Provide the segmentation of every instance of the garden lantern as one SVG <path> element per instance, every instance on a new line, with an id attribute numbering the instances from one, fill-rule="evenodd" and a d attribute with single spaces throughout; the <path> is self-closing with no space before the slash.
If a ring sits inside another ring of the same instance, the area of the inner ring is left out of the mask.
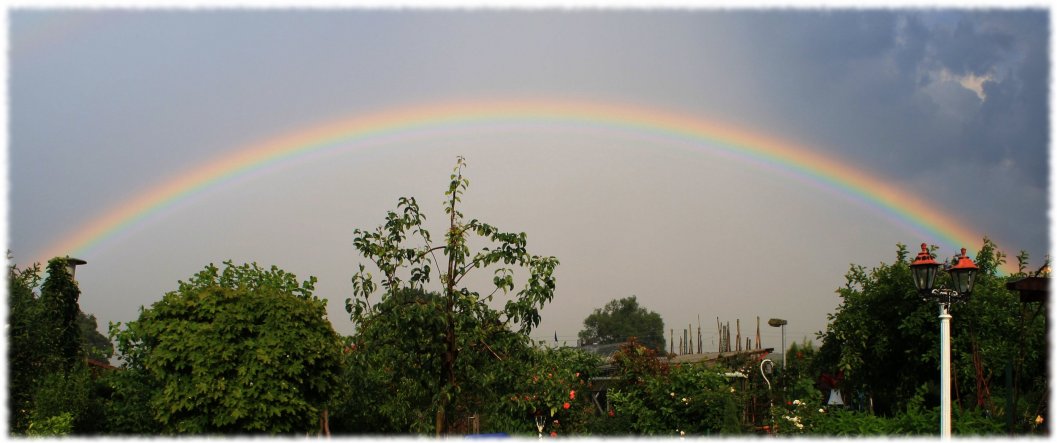
<path id="1" fill-rule="evenodd" d="M 962 248 L 960 256 L 956 257 L 956 264 L 947 270 L 951 277 L 954 290 L 964 294 L 968 296 L 971 292 L 975 283 L 975 274 L 978 268 L 972 260 L 967 257 L 965 248 Z"/>
<path id="2" fill-rule="evenodd" d="M 940 431 L 942 439 L 947 440 L 951 438 L 950 341 L 950 322 L 952 317 L 949 312 L 951 303 L 968 299 L 975 282 L 975 273 L 978 268 L 967 255 L 965 247 L 961 249 L 961 254 L 954 258 L 954 264 L 946 270 L 951 279 L 953 288 L 949 289 L 944 287 L 934 288 L 936 275 L 940 265 L 932 259 L 926 244 L 922 242 L 921 251 L 910 265 L 913 280 L 918 291 L 924 297 L 934 296 L 938 299 L 940 315 L 940 356 L 941 400 Z"/>
<path id="3" fill-rule="evenodd" d="M 914 261 L 910 265 L 915 285 L 919 292 L 924 293 L 931 293 L 934 286 L 936 274 L 940 264 L 933 260 L 931 255 L 928 250 L 926 243 L 921 243 L 921 250 Z"/>

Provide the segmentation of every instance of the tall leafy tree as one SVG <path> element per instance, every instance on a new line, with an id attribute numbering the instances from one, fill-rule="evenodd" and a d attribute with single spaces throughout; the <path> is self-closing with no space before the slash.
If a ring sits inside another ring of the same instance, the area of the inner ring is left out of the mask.
<path id="1" fill-rule="evenodd" d="M 79 319 L 84 316 L 78 305 L 80 290 L 67 269 L 67 258 L 57 256 L 47 264 L 47 277 L 42 280 L 38 263 L 24 270 L 11 265 L 8 272 L 9 288 L 9 360 L 10 364 L 9 405 L 12 414 L 8 417 L 11 432 L 20 433 L 30 431 L 35 422 L 37 428 L 60 417 L 70 423 L 75 433 L 90 431 L 90 396 L 93 386 L 84 362 L 87 346 Z"/>
<path id="2" fill-rule="evenodd" d="M 7 321 L 8 337 L 8 424 L 10 432 L 24 432 L 28 425 L 32 404 L 33 393 L 42 376 L 58 365 L 50 351 L 51 347 L 48 341 L 51 336 L 45 332 L 40 320 L 42 316 L 33 289 L 38 286 L 40 279 L 40 268 L 37 264 L 22 270 L 12 263 L 8 268 L 8 303 L 9 315 Z"/>
<path id="3" fill-rule="evenodd" d="M 357 325 L 357 331 L 348 345 L 345 383 L 349 385 L 348 396 L 340 401 L 332 415 L 332 428 L 335 433 L 428 433 L 435 430 L 434 394 L 441 389 L 444 380 L 437 376 L 441 373 L 445 348 L 443 342 L 436 340 L 446 332 L 444 317 L 437 314 L 445 309 L 445 298 L 439 293 L 406 288 L 372 305 L 373 314 Z M 458 395 L 449 407 L 450 415 L 458 417 L 472 416 L 483 417 L 478 426 L 484 432 L 511 432 L 530 423 L 531 417 L 513 419 L 516 408 L 502 401 L 507 393 L 515 391 L 526 376 L 538 354 L 526 335 L 510 330 L 495 317 L 456 316 L 460 352 L 455 368 L 461 382 Z M 465 430 L 465 420 L 450 420 L 454 432 Z"/>
<path id="4" fill-rule="evenodd" d="M 909 268 L 910 257 L 905 245 L 899 244 L 895 262 L 870 269 L 854 264 L 846 275 L 846 283 L 837 292 L 842 301 L 835 312 L 829 315 L 827 329 L 820 336 L 822 344 L 815 362 L 818 371 L 845 373 L 843 392 L 860 392 L 871 397 L 876 412 L 886 415 L 905 409 L 920 387 L 927 389 L 930 404 L 938 403 L 939 332 L 938 309 L 935 300 L 923 300 L 914 287 Z M 1005 258 L 990 239 L 984 237 L 984 245 L 973 258 L 979 267 L 976 285 L 969 301 L 952 305 L 952 360 L 958 404 L 968 408 L 983 407 L 996 414 L 995 402 L 987 399 L 1002 390 L 993 381 L 1000 378 L 1007 364 L 1016 363 L 1020 377 L 1016 389 L 1045 391 L 1045 313 L 1025 317 L 1025 311 L 1033 308 L 1021 304 L 1016 294 L 1004 288 L 1010 276 L 1000 276 L 998 270 Z M 1033 416 L 1030 404 L 1017 405 L 1020 414 Z M 946 275 L 941 275 L 938 284 L 948 284 Z"/>
<path id="5" fill-rule="evenodd" d="M 602 308 L 596 309 L 584 319 L 584 329 L 580 331 L 579 337 L 582 342 L 592 344 L 601 344 L 622 343 L 633 337 L 641 344 L 661 352 L 665 352 L 664 324 L 660 315 L 639 305 L 636 295 L 611 301 Z"/>
<path id="6" fill-rule="evenodd" d="M 509 233 L 476 219 L 466 220 L 460 208 L 461 198 L 470 183 L 463 175 L 465 160 L 459 157 L 453 170 L 444 205 L 447 222 L 443 244 L 436 244 L 424 225 L 425 219 L 414 198 L 399 198 L 397 211 L 389 211 L 383 225 L 372 231 L 356 229 L 354 243 L 358 252 L 378 269 L 380 282 L 361 264 L 353 278 L 354 296 L 346 300 L 346 307 L 358 328 L 370 327 L 369 323 L 386 317 L 370 299 L 380 284 L 382 301 L 399 296 L 405 289 L 423 290 L 435 276 L 439 284 L 439 300 L 426 304 L 422 312 L 414 311 L 401 326 L 414 335 L 426 338 L 421 345 L 422 366 L 417 369 L 420 385 L 429 389 L 432 397 L 427 414 L 433 415 L 433 429 L 437 435 L 445 434 L 460 407 L 464 407 L 469 396 L 464 394 L 465 388 L 477 382 L 476 377 L 489 375 L 459 371 L 461 361 L 473 358 L 474 354 L 495 354 L 494 359 L 503 357 L 490 346 L 489 338 L 497 329 L 505 328 L 525 336 L 540 322 L 539 309 L 553 298 L 555 283 L 553 273 L 558 263 L 557 258 L 529 254 L 526 233 Z M 465 277 L 479 269 L 492 271 L 493 289 L 485 296 L 463 284 Z M 500 291 L 505 295 L 515 291 L 515 270 L 521 270 L 526 275 L 524 285 L 509 297 L 498 311 L 489 305 Z M 475 253 L 470 250 L 471 241 L 487 244 Z"/>
<path id="7" fill-rule="evenodd" d="M 129 323 L 126 329 L 115 332 L 127 375 L 120 379 L 115 391 L 134 399 L 131 392 L 120 385 L 121 380 L 150 390 L 149 405 L 157 428 L 166 433 L 300 433 L 317 429 L 321 412 L 332 397 L 340 376 L 342 344 L 326 317 L 325 300 L 313 296 L 315 278 L 299 283 L 296 277 L 273 266 L 270 270 L 247 264 L 236 266 L 228 261 L 223 269 L 210 265 L 141 313 L 139 319 Z"/>
<path id="8" fill-rule="evenodd" d="M 67 269 L 67 259 L 58 257 L 49 261 L 47 268 L 48 276 L 42 285 L 40 301 L 44 314 L 42 320 L 57 339 L 56 346 L 64 368 L 71 368 L 82 364 L 83 352 L 81 329 L 77 322 L 77 318 L 80 313 L 79 302 L 80 290 Z"/>

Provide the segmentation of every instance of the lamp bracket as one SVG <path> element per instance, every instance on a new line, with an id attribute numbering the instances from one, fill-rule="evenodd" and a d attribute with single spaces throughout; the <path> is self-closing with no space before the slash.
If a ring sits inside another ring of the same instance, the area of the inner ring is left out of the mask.
<path id="1" fill-rule="evenodd" d="M 960 293 L 955 290 L 942 287 L 937 288 L 926 294 L 939 300 L 939 302 L 948 306 L 955 302 L 965 301 L 968 297 L 969 293 Z M 923 297 L 927 300 L 929 298 Z"/>

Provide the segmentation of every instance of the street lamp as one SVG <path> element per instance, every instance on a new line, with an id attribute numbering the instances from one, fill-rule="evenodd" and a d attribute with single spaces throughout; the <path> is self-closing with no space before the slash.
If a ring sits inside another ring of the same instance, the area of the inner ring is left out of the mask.
<path id="1" fill-rule="evenodd" d="M 953 289 L 942 287 L 934 289 L 936 273 L 941 266 L 932 257 L 925 243 L 921 243 L 921 251 L 910 265 L 914 282 L 920 294 L 926 297 L 931 296 L 937 298 L 939 306 L 941 367 L 941 406 L 940 429 L 942 439 L 951 439 L 950 362 L 950 319 L 949 308 L 951 303 L 968 299 L 975 283 L 975 272 L 978 268 L 966 254 L 966 249 L 962 247 L 960 256 L 955 257 L 954 265 L 946 269 L 951 278 Z"/>
<path id="2" fill-rule="evenodd" d="M 66 257 L 67 269 L 70 276 L 71 280 L 75 280 L 75 271 L 77 266 L 86 264 L 86 261 L 78 258 Z"/>
<path id="3" fill-rule="evenodd" d="M 786 368 L 786 355 L 784 326 L 787 324 L 787 321 L 783 319 L 772 318 L 768 322 L 769 325 L 773 327 L 781 327 L 782 346 L 783 366 L 782 364 L 783 372 Z"/>

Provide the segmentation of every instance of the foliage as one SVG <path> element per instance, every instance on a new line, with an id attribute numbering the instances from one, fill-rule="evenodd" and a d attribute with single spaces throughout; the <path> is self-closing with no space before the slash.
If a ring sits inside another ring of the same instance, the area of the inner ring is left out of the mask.
<path id="1" fill-rule="evenodd" d="M 37 432 L 44 426 L 42 420 L 52 420 L 63 413 L 68 413 L 72 431 L 79 433 L 94 431 L 96 411 L 92 406 L 95 398 L 89 398 L 95 387 L 82 358 L 93 348 L 96 354 L 104 355 L 109 344 L 104 336 L 101 343 L 88 344 L 88 338 L 99 340 L 90 334 L 83 333 L 84 321 L 88 319 L 79 309 L 78 301 L 80 290 L 67 271 L 66 258 L 55 258 L 49 262 L 47 278 L 41 280 L 39 263 L 22 270 L 12 263 L 8 270 L 8 303 L 9 309 L 8 328 L 10 375 L 8 386 L 9 428 L 13 434 L 28 432 L 30 423 L 36 423 Z M 100 336 L 94 329 L 94 317 L 91 317 L 93 334 Z M 40 295 L 34 291 L 40 287 Z"/>
<path id="2" fill-rule="evenodd" d="M 139 319 L 129 323 L 125 330 L 111 332 L 116 336 L 127 375 L 113 379 L 115 392 L 127 398 L 131 387 L 153 387 L 148 404 L 158 425 L 164 433 L 220 433 L 231 432 L 276 433 L 304 432 L 314 429 L 323 407 L 331 397 L 341 369 L 341 342 L 326 318 L 325 301 L 312 295 L 315 277 L 299 284 L 296 277 L 275 267 L 265 270 L 255 264 L 235 266 L 229 260 L 222 271 L 211 264 L 141 313 Z"/>
<path id="3" fill-rule="evenodd" d="M 821 399 L 822 393 L 814 386 L 818 374 L 815 373 L 814 362 L 817 350 L 811 341 L 805 339 L 802 343 L 791 343 L 786 358 L 786 369 L 781 370 L 782 384 L 782 398 L 800 399 L 815 398 Z"/>
<path id="4" fill-rule="evenodd" d="M 592 386 L 589 381 L 598 371 L 602 361 L 598 356 L 572 348 L 562 348 L 558 349 L 535 347 L 529 355 L 529 360 L 519 363 L 520 370 L 508 399 L 504 397 L 496 409 L 493 416 L 507 423 L 496 422 L 490 430 L 529 435 L 539 432 L 536 426 L 537 416 L 544 426 L 544 434 L 565 435 L 583 434 L 589 432 L 592 420 L 599 412 L 592 398 Z"/>
<path id="5" fill-rule="evenodd" d="M 640 343 L 661 352 L 665 352 L 664 323 L 659 314 L 639 305 L 636 295 L 611 301 L 602 308 L 594 310 L 584 321 L 584 329 L 579 332 L 579 339 L 586 344 L 608 344 L 624 342 L 633 337 Z"/>
<path id="6" fill-rule="evenodd" d="M 613 431 L 643 435 L 713 434 L 718 433 L 740 433 L 739 407 L 745 400 L 745 393 L 731 384 L 717 369 L 698 364 L 678 364 L 670 366 L 657 358 L 654 350 L 632 342 L 622 348 L 613 358 L 621 381 L 610 389 L 609 398 L 613 411 Z"/>
<path id="7" fill-rule="evenodd" d="M 80 335 L 82 343 L 82 351 L 89 357 L 101 361 L 107 361 L 113 356 L 114 350 L 113 344 L 108 337 L 99 332 L 97 320 L 94 314 L 86 314 L 82 312 L 78 312 L 76 323 L 80 331 Z"/>
<path id="8" fill-rule="evenodd" d="M 926 408 L 923 403 L 928 390 L 922 385 L 907 403 L 905 408 L 889 417 L 885 417 L 838 407 L 824 407 L 815 399 L 797 399 L 787 402 L 785 406 L 776 406 L 773 410 L 778 434 L 809 434 L 831 436 L 923 436 L 939 434 L 939 408 Z M 1002 420 L 987 417 L 979 410 L 955 408 L 953 416 L 953 433 L 960 435 L 999 435 L 1004 433 Z"/>
<path id="9" fill-rule="evenodd" d="M 142 360 L 137 360 L 132 356 L 137 355 L 134 351 L 120 355 L 125 361 L 123 370 L 109 371 L 98 381 L 104 385 L 106 394 L 102 405 L 104 421 L 102 425 L 107 432 L 112 434 L 143 435 L 157 434 L 162 425 L 156 421 L 151 402 L 153 394 L 161 390 L 161 385 L 143 366 Z M 120 334 L 116 324 L 111 329 L 112 335 Z"/>
<path id="10" fill-rule="evenodd" d="M 828 317 L 829 321 L 818 356 L 816 370 L 834 373 L 841 369 L 846 377 L 842 390 L 846 392 L 859 391 L 869 394 L 878 415 L 891 416 L 906 408 L 920 386 L 926 386 L 925 406 L 931 407 L 938 404 L 938 328 L 936 303 L 922 300 L 911 280 L 908 253 L 905 245 L 898 245 L 897 261 L 892 264 L 882 264 L 868 271 L 863 266 L 853 265 L 846 276 L 846 285 L 837 291 L 843 303 Z M 1015 294 L 1004 288 L 1009 277 L 1001 277 L 996 273 L 1004 258 L 992 241 L 985 237 L 983 246 L 973 259 L 979 267 L 977 282 L 969 301 L 952 306 L 952 361 L 959 400 L 973 408 L 986 408 L 993 416 L 997 409 L 986 393 L 997 391 L 989 387 L 990 381 L 1009 363 L 1014 364 L 1019 379 L 1015 385 L 1017 391 L 1045 390 L 1045 313 L 1030 314 L 1031 307 L 1022 305 Z M 947 284 L 947 275 L 940 275 L 937 284 Z M 1026 415 L 1034 416 L 1034 411 L 1024 411 Z"/>
<path id="11" fill-rule="evenodd" d="M 29 418 L 32 407 L 32 395 L 42 376 L 59 364 L 53 359 L 54 353 L 47 352 L 52 348 L 47 344 L 52 335 L 45 333 L 42 322 L 39 320 L 42 314 L 33 291 L 40 281 L 40 269 L 38 264 L 26 269 L 20 269 L 13 264 L 8 267 L 8 306 L 9 310 L 8 327 L 8 357 L 9 367 L 8 392 L 9 429 L 13 432 L 25 432 L 29 424 Z"/>
<path id="12" fill-rule="evenodd" d="M 56 346 L 64 369 L 68 369 L 81 364 L 83 356 L 81 336 L 81 330 L 77 323 L 77 317 L 80 312 L 78 302 L 80 290 L 67 269 L 67 259 L 58 257 L 49 261 L 47 266 L 48 278 L 44 280 L 41 290 L 40 302 L 45 315 L 40 319 L 57 337 Z"/>
<path id="13" fill-rule="evenodd" d="M 27 435 L 33 437 L 45 437 L 69 435 L 72 431 L 73 416 L 69 413 L 65 412 L 59 415 L 46 418 L 36 421 L 30 423 L 26 431 Z"/>
<path id="14" fill-rule="evenodd" d="M 458 419 L 458 414 L 469 414 L 474 393 L 465 391 L 495 374 L 480 372 L 460 360 L 478 361 L 482 358 L 502 358 L 489 341 L 498 334 L 514 341 L 520 340 L 505 334 L 504 330 L 515 331 L 524 337 L 540 322 L 539 309 L 553 298 L 555 284 L 553 273 L 558 263 L 556 258 L 533 255 L 526 250 L 526 233 L 506 233 L 475 219 L 466 222 L 458 206 L 469 182 L 462 174 L 464 159 L 459 157 L 454 168 L 444 204 L 448 220 L 444 244 L 437 247 L 424 225 L 425 219 L 414 198 L 399 198 L 397 212 L 389 211 L 384 224 L 373 231 L 355 230 L 355 248 L 380 271 L 381 306 L 391 298 L 405 297 L 404 290 L 424 291 L 435 270 L 441 289 L 436 299 L 412 301 L 415 307 L 387 312 L 371 305 L 371 297 L 379 285 L 362 264 L 352 279 L 354 296 L 346 300 L 346 308 L 359 330 L 372 329 L 372 322 L 399 324 L 407 335 L 417 340 L 412 351 L 383 343 L 369 351 L 387 361 L 403 361 L 408 359 L 397 354 L 410 352 L 422 357 L 421 364 L 409 367 L 398 395 L 415 395 L 424 392 L 431 396 L 429 403 L 409 398 L 403 404 L 415 410 L 392 411 L 390 416 L 417 417 L 410 422 L 420 424 L 401 431 L 421 432 L 423 418 L 434 415 L 434 430 L 440 436 Z M 466 276 L 480 268 L 493 269 L 494 290 L 486 296 L 460 285 Z M 525 284 L 505 302 L 501 310 L 492 309 L 489 304 L 500 290 L 504 295 L 514 291 L 515 270 L 527 273 Z M 471 255 L 470 241 L 489 244 Z M 438 261 L 437 252 L 445 258 L 445 262 Z"/>
<path id="15" fill-rule="evenodd" d="M 444 318 L 434 313 L 443 308 L 444 300 L 439 294 L 409 289 L 404 289 L 373 306 L 374 314 L 364 318 L 350 344 L 347 355 L 347 369 L 344 378 L 353 396 L 339 403 L 334 415 L 336 432 L 384 433 L 405 432 L 427 433 L 435 426 L 430 409 L 434 406 L 435 392 L 441 388 L 441 378 L 425 374 L 440 374 L 446 346 L 435 338 L 444 335 L 446 328 Z M 474 338 L 464 333 L 458 347 L 481 352 L 463 352 L 455 370 L 461 374 L 472 375 L 476 383 L 462 388 L 464 394 L 454 406 L 455 410 L 474 412 L 484 405 L 474 399 L 491 390 L 499 389 L 510 372 L 503 367 L 501 357 L 524 360 L 528 346 L 523 335 L 517 334 L 493 324 L 476 324 L 478 317 L 460 316 L 456 327 L 460 330 L 477 330 L 482 334 Z"/>
<path id="16" fill-rule="evenodd" d="M 530 346 L 525 335 L 497 327 L 475 345 L 466 345 L 477 352 L 463 352 L 456 370 L 474 383 L 461 386 L 461 395 L 453 405 L 460 417 L 478 416 L 480 432 L 531 435 L 537 433 L 533 418 L 538 414 L 546 419 L 547 432 L 582 433 L 593 411 L 587 381 L 601 362 L 597 356 L 569 348 L 553 349 Z M 423 368 L 438 373 L 441 355 L 428 352 L 431 341 L 411 332 L 404 321 L 418 311 L 429 312 L 429 304 L 443 300 L 438 294 L 406 290 L 374 307 L 393 323 L 369 322 L 350 339 L 345 379 L 350 385 L 349 396 L 336 403 L 331 423 L 334 433 L 427 433 L 433 424 L 429 413 L 439 380 L 422 376 Z M 466 420 L 454 420 L 449 432 L 471 432 Z M 443 330 L 443 324 L 437 324 L 437 330 Z"/>
<path id="17" fill-rule="evenodd" d="M 86 422 L 85 417 L 90 410 L 92 399 L 92 382 L 88 368 L 84 365 L 80 365 L 67 371 L 57 371 L 46 373 L 34 392 L 31 416 L 32 422 L 41 423 L 52 417 L 65 415 L 71 418 L 71 432 L 75 430 L 81 431 L 92 424 Z"/>

